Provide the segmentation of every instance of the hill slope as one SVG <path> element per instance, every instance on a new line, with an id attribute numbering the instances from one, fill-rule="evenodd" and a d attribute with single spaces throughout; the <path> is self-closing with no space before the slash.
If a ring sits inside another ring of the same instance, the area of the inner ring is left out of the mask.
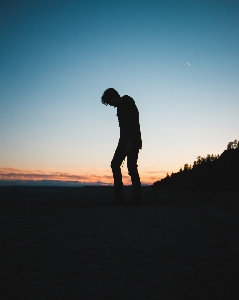
<path id="1" fill-rule="evenodd" d="M 198 161 L 194 163 L 193 167 L 186 165 L 184 166 L 184 170 L 180 170 L 179 172 L 174 174 L 154 183 L 153 186 L 154 189 L 165 189 L 169 191 L 175 192 L 184 191 L 218 191 L 235 190 L 239 190 L 239 148 L 233 148 L 225 150 L 220 156 L 209 156 L 205 159 L 201 159 L 198 156 Z"/>

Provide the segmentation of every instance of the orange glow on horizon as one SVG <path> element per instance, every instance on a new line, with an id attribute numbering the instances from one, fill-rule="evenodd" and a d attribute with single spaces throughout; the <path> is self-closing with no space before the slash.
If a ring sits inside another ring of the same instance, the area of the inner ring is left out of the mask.
<path id="1" fill-rule="evenodd" d="M 103 175 L 93 173 L 77 174 L 73 174 L 69 172 L 61 172 L 57 171 L 51 172 L 46 172 L 39 170 L 34 171 L 15 169 L 17 168 L 0 168 L 0 180 L 17 180 L 26 181 L 30 180 L 35 181 L 49 180 L 56 181 L 69 181 L 83 183 L 100 183 L 104 184 L 109 185 L 113 184 L 113 179 L 112 174 L 110 169 Z M 160 174 L 152 172 L 148 172 L 144 173 L 140 172 L 141 184 L 148 184 L 150 185 L 159 180 L 165 177 L 165 175 Z M 124 171 L 122 171 L 123 183 L 126 185 L 131 185 L 131 180 L 129 175 Z"/>

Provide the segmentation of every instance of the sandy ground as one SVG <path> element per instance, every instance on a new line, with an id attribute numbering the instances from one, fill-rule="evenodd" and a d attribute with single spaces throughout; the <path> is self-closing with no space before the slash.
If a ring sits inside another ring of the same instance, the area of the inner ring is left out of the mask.
<path id="1" fill-rule="evenodd" d="M 138 207 L 126 206 L 114 206 L 110 204 L 112 190 L 49 189 L 41 190 L 32 188 L 30 189 L 0 190 L 2 196 L 1 205 L 1 299 L 144 299 L 239 299 L 239 287 L 238 283 L 239 263 L 239 192 L 232 192 L 212 194 L 165 195 L 146 193 L 143 198 L 143 205 Z"/>

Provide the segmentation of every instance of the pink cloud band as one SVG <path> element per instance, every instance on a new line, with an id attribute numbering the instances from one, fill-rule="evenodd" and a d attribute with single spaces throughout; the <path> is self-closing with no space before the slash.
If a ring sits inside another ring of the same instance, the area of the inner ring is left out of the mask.
<path id="1" fill-rule="evenodd" d="M 0 168 L 0 180 L 31 180 L 35 181 L 42 180 L 49 180 L 70 181 L 74 181 L 87 183 L 100 182 L 108 184 L 113 184 L 113 179 L 112 175 L 106 175 L 88 174 L 90 173 L 84 174 L 73 174 L 66 172 L 49 172 L 47 173 L 43 171 L 39 170 L 36 171 L 22 170 L 14 168 Z M 153 174 L 155 172 L 147 172 L 145 175 L 141 174 L 141 182 L 145 184 L 151 184 L 156 181 L 162 179 L 157 176 L 149 176 L 149 174 Z M 130 177 L 126 175 L 122 175 L 123 181 L 125 185 L 131 184 Z"/>

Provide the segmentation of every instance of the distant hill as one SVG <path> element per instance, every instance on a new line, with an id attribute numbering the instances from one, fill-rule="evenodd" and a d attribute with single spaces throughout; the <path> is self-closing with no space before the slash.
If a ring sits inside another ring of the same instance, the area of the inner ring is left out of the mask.
<path id="1" fill-rule="evenodd" d="M 184 169 L 176 173 L 174 173 L 170 176 L 168 175 L 163 179 L 154 183 L 153 185 L 153 189 L 161 189 L 173 192 L 190 191 L 220 191 L 235 190 L 239 191 L 239 153 L 238 142 L 234 141 L 229 143 L 227 149 L 220 156 L 208 155 L 205 159 L 199 156 L 192 166 L 187 164 L 184 165 Z"/>
<path id="2" fill-rule="evenodd" d="M 69 181 L 49 180 L 36 180 L 38 181 L 30 180 L 0 180 L 0 186 L 48 186 L 67 187 L 81 187 L 86 185 L 89 186 L 100 186 L 109 185 L 102 182 L 95 182 L 91 183 L 74 181 Z"/>

